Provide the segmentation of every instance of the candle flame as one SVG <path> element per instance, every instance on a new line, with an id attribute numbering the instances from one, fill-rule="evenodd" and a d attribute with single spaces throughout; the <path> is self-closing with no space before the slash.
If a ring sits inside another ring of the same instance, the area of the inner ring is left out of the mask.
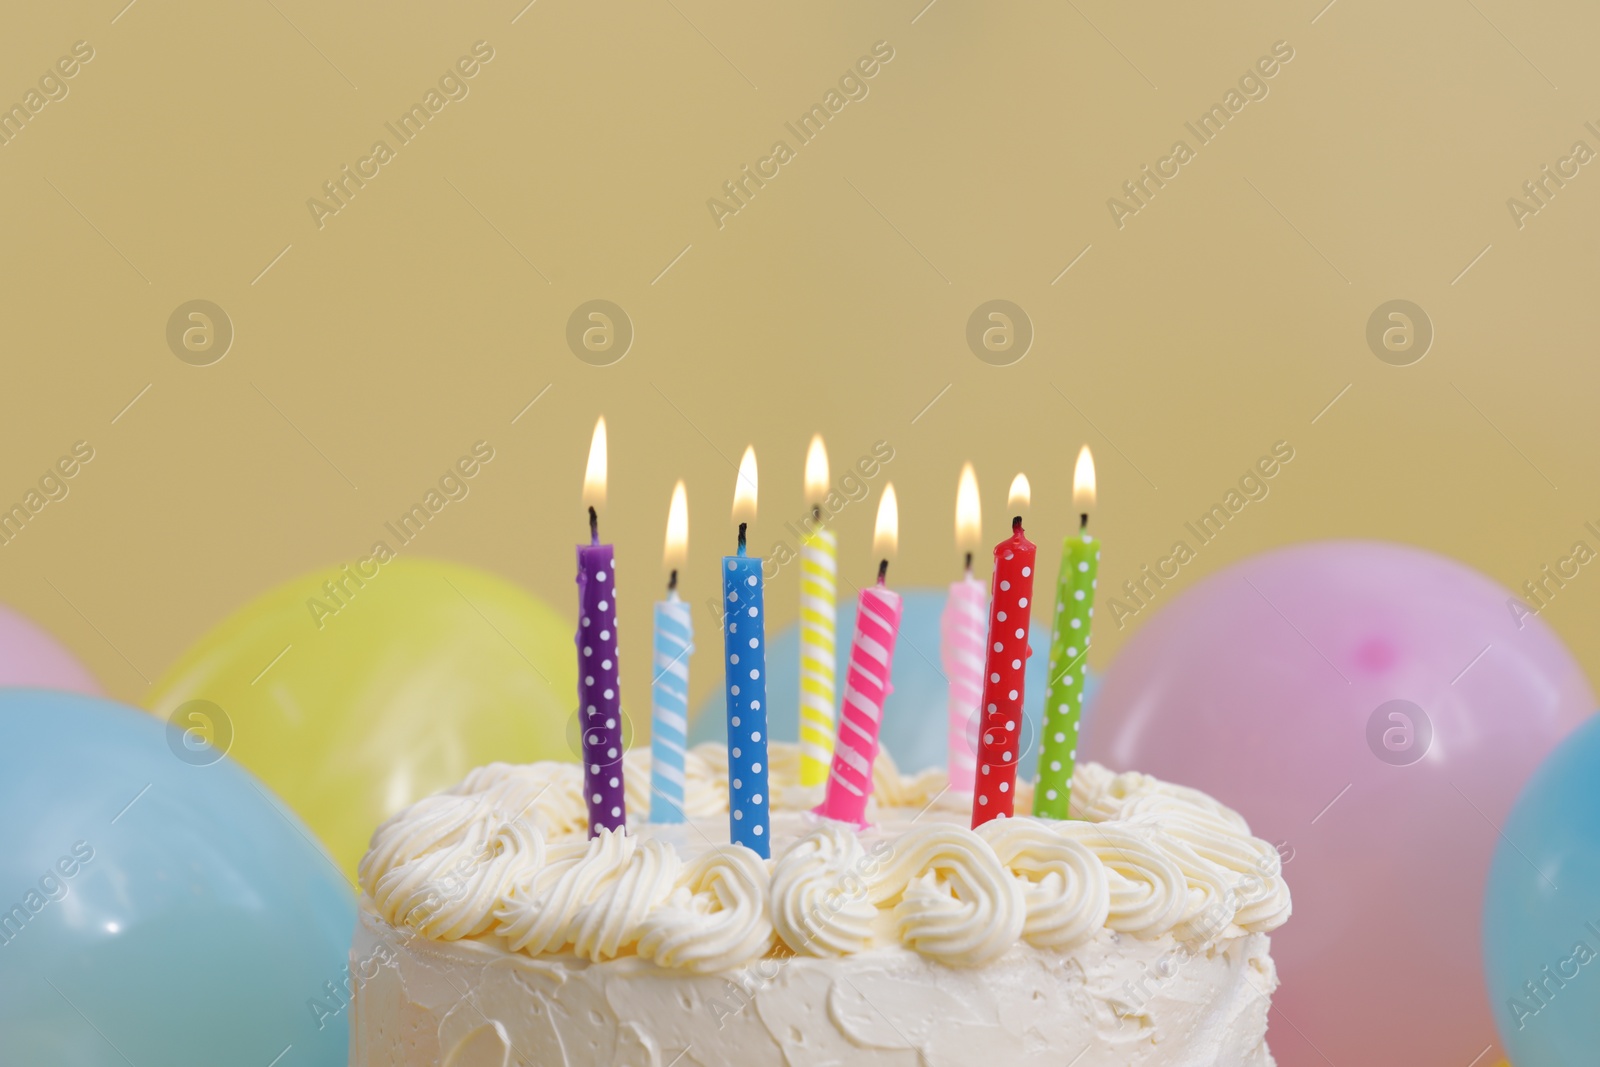
<path id="1" fill-rule="evenodd" d="M 686 559 L 688 540 L 688 515 L 685 483 L 681 479 L 676 482 L 671 499 L 667 524 L 664 553 L 664 566 L 669 569 L 681 568 Z"/>
<path id="2" fill-rule="evenodd" d="M 814 504 L 820 504 L 828 493 L 830 479 L 829 462 L 821 434 L 815 434 L 812 439 L 807 454 L 804 479 L 807 502 Z"/>
<path id="3" fill-rule="evenodd" d="M 607 465 L 607 438 L 604 416 L 597 419 L 591 442 L 584 481 L 582 500 L 584 504 L 599 509 L 604 507 L 606 499 Z"/>
<path id="4" fill-rule="evenodd" d="M 896 494 L 892 482 L 886 485 L 877 513 L 873 545 L 874 556 L 880 560 L 887 559 L 895 555 L 898 545 L 898 510 Z"/>
<path id="5" fill-rule="evenodd" d="M 1088 446 L 1084 445 L 1081 449 L 1075 464 L 1073 497 L 1075 510 L 1085 515 L 1094 508 L 1096 501 L 1096 474 L 1092 455 Z"/>
<path id="6" fill-rule="evenodd" d="M 959 551 L 976 552 L 981 543 L 981 511 L 978 488 L 973 465 L 969 462 L 963 465 L 959 480 L 956 507 L 956 544 Z"/>
<path id="7" fill-rule="evenodd" d="M 735 523 L 747 523 L 754 522 L 757 512 L 757 465 L 753 446 L 747 446 L 739 465 L 732 512 L 732 518 Z"/>
<path id="8" fill-rule="evenodd" d="M 1008 496 L 1008 509 L 1014 511 L 1019 508 L 1028 508 L 1031 503 L 1031 487 L 1027 476 L 1022 473 L 1018 473 L 1011 484 Z"/>

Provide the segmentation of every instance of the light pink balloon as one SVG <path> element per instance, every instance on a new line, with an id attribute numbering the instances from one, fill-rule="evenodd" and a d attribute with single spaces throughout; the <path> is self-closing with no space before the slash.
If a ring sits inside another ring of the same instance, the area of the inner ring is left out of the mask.
<path id="1" fill-rule="evenodd" d="M 90 672 L 49 634 L 21 615 L 0 605 L 0 686 L 48 688 L 99 696 L 102 690 Z"/>
<path id="2" fill-rule="evenodd" d="M 1140 612 L 1140 629 L 1110 666 L 1085 724 L 1084 755 L 1119 769 L 1137 769 L 1206 790 L 1242 812 L 1258 835 L 1283 846 L 1295 913 L 1272 938 L 1282 986 L 1274 1001 L 1269 1043 L 1281 1067 L 1323 1067 L 1327 1064 L 1468 1064 L 1496 1040 L 1481 972 L 1480 929 L 1483 889 L 1498 830 L 1520 788 L 1544 755 L 1594 709 L 1594 694 L 1575 660 L 1539 618 L 1514 619 L 1508 591 L 1459 563 L 1413 548 L 1377 542 L 1319 542 L 1276 551 L 1238 563 L 1163 604 L 1159 598 Z M 1412 702 L 1432 726 L 1424 751 L 1422 718 L 1403 706 L 1376 711 L 1394 699 Z M 1110 590 L 1104 590 L 1097 624 L 1111 625 Z"/>

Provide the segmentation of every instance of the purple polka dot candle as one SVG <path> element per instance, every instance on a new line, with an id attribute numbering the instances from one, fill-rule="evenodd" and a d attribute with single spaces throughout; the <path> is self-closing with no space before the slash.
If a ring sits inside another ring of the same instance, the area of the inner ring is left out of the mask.
<path id="1" fill-rule="evenodd" d="M 734 504 L 734 520 L 739 522 L 737 555 L 724 557 L 722 569 L 729 791 L 730 841 L 749 848 L 764 859 L 770 857 L 769 779 L 763 559 L 747 555 L 747 524 L 755 517 L 756 491 L 756 467 L 753 449 L 747 448 L 740 466 Z"/>
<path id="2" fill-rule="evenodd" d="M 603 417 L 596 424 L 585 480 L 584 499 L 589 504 L 590 544 L 577 546 L 579 623 L 576 638 L 578 658 L 578 710 L 584 766 L 584 787 L 591 838 L 602 829 L 619 830 L 626 826 L 622 722 L 617 645 L 614 546 L 599 543 L 597 506 L 603 506 L 606 475 L 606 437 Z"/>

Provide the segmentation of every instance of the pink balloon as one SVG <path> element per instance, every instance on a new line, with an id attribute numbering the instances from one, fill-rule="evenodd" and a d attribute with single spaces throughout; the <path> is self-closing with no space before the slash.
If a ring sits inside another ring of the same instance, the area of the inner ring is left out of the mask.
<path id="1" fill-rule="evenodd" d="M 89 671 L 50 635 L 21 615 L 0 605 L 0 686 L 47 688 L 70 691 L 90 695 L 100 695 L 101 689 Z"/>
<path id="2" fill-rule="evenodd" d="M 1469 1063 L 1496 1040 L 1481 972 L 1480 927 L 1483 890 L 1497 833 L 1523 783 L 1546 753 L 1594 709 L 1594 696 L 1580 668 L 1549 627 L 1536 617 L 1514 618 L 1508 591 L 1461 564 L 1420 550 L 1386 543 L 1333 541 L 1297 546 L 1243 560 L 1158 608 L 1109 667 L 1085 725 L 1084 754 L 1115 768 L 1140 770 L 1206 790 L 1244 814 L 1258 835 L 1282 846 L 1294 902 L 1293 918 L 1271 937 L 1282 985 L 1274 1000 L 1269 1042 L 1280 1065 Z M 1098 621 L 1108 624 L 1114 612 L 1107 597 Z"/>

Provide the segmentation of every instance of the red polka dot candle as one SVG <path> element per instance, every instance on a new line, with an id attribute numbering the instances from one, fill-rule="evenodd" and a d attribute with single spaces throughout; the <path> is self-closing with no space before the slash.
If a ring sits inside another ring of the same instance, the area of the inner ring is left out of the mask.
<path id="1" fill-rule="evenodd" d="M 616 622 L 614 547 L 599 541 L 597 508 L 604 506 L 607 462 L 606 432 L 603 417 L 596 423 L 584 484 L 584 500 L 588 505 L 591 544 L 577 546 L 579 619 L 576 641 L 578 656 L 578 693 L 584 767 L 584 784 L 590 837 L 597 835 L 601 829 L 619 830 L 625 828 L 626 814 Z"/>
<path id="2" fill-rule="evenodd" d="M 880 502 L 874 541 L 875 554 L 880 557 L 877 583 L 859 592 L 856 622 L 838 728 L 824 800 L 815 810 L 820 816 L 865 827 L 865 807 L 872 791 L 873 767 L 878 751 L 883 707 L 891 687 L 892 664 L 902 615 L 902 597 L 885 586 L 888 560 L 895 550 L 898 536 L 897 502 L 891 483 Z"/>
<path id="3" fill-rule="evenodd" d="M 1020 514 L 1013 519 L 1011 536 L 995 546 L 989 626 L 988 630 L 972 820 L 973 828 L 999 817 L 1011 817 L 1015 811 L 1015 791 L 1023 716 L 1024 686 L 1037 548 L 1025 535 Z"/>

